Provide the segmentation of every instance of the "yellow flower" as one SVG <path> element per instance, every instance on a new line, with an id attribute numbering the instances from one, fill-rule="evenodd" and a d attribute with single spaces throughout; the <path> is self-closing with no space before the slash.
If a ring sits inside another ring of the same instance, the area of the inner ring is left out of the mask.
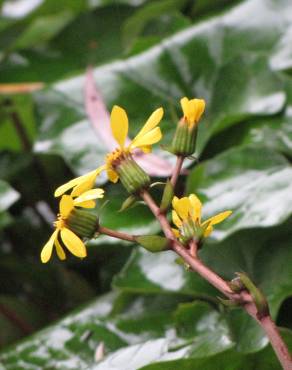
<path id="1" fill-rule="evenodd" d="M 202 204 L 196 195 L 192 194 L 190 196 L 181 198 L 174 197 L 172 203 L 173 207 L 172 216 L 173 223 L 177 226 L 178 230 L 174 229 L 174 234 L 178 237 L 189 239 L 192 237 L 197 236 L 199 239 L 201 236 L 208 237 L 213 230 L 213 225 L 218 224 L 231 215 L 232 211 L 225 211 L 214 216 L 202 222 L 201 218 Z"/>
<path id="2" fill-rule="evenodd" d="M 185 97 L 180 100 L 181 105 L 184 115 L 184 120 L 188 125 L 191 129 L 197 124 L 201 117 L 205 109 L 205 101 L 202 99 L 193 99 L 189 100 L 189 99 Z"/>
<path id="3" fill-rule="evenodd" d="M 51 236 L 48 242 L 46 243 L 41 252 L 41 261 L 44 263 L 48 262 L 51 257 L 54 245 L 58 256 L 63 261 L 66 257 L 65 252 L 62 246 L 63 245 L 74 255 L 83 259 L 87 255 L 85 246 L 81 239 L 70 229 L 69 222 L 70 218 L 76 209 L 75 207 L 87 208 L 91 208 L 95 207 L 95 203 L 94 199 L 102 198 L 104 193 L 103 189 L 92 189 L 86 192 L 74 199 L 69 195 L 63 195 L 60 201 L 59 208 L 59 214 L 57 219 L 54 224 L 56 229 Z"/>
<path id="4" fill-rule="evenodd" d="M 117 171 L 115 171 L 115 165 L 125 157 L 133 152 L 135 148 L 139 148 L 146 153 L 151 152 L 151 146 L 161 140 L 162 135 L 159 127 L 157 127 L 163 116 L 163 109 L 159 108 L 153 112 L 135 138 L 126 146 L 126 140 L 128 133 L 128 117 L 126 111 L 122 108 L 118 106 L 114 106 L 112 110 L 110 120 L 112 133 L 119 146 L 116 150 L 106 156 L 106 169 L 109 180 L 113 182 L 117 182 L 119 178 Z"/>
<path id="5" fill-rule="evenodd" d="M 113 136 L 119 145 L 119 148 L 106 156 L 105 164 L 93 171 L 82 176 L 76 178 L 57 188 L 54 195 L 56 197 L 60 196 L 69 190 L 73 188 L 71 195 L 73 198 L 92 188 L 98 175 L 104 170 L 106 170 L 109 180 L 116 183 L 120 177 L 114 167 L 133 152 L 135 148 L 139 148 L 146 153 L 151 152 L 151 146 L 159 141 L 162 136 L 160 128 L 157 126 L 162 118 L 163 114 L 163 109 L 159 108 L 153 112 L 143 127 L 130 144 L 125 146 L 128 132 L 128 118 L 125 110 L 118 106 L 114 106 L 111 113 L 111 128 Z"/>

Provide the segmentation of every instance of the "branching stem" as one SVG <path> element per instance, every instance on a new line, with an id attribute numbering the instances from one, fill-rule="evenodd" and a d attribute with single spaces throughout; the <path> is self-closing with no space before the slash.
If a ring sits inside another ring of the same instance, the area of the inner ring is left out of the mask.
<path id="1" fill-rule="evenodd" d="M 230 299 L 241 304 L 248 314 L 256 320 L 265 332 L 284 370 L 292 370 L 292 360 L 287 347 L 280 334 L 278 329 L 275 324 L 270 315 L 262 317 L 258 314 L 257 307 L 250 294 L 245 290 L 240 293 L 236 293 L 232 291 L 228 283 L 217 274 L 206 266 L 192 251 L 197 250 L 196 246 L 193 245 L 194 241 L 191 242 L 190 251 L 177 240 L 172 232 L 171 227 L 166 217 L 160 210 L 151 196 L 147 191 L 142 191 L 140 195 L 160 223 L 162 229 L 165 235 L 171 242 L 172 249 L 190 266 L 192 270 L 196 272 L 222 293 Z"/>

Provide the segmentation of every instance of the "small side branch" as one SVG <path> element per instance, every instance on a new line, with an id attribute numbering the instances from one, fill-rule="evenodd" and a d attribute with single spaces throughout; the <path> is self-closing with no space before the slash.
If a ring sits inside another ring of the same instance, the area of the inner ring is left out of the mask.
<path id="1" fill-rule="evenodd" d="M 125 233 L 110 229 L 105 227 L 99 226 L 98 231 L 101 234 L 107 235 L 111 237 L 117 238 L 123 240 L 131 242 L 136 242 L 136 237 L 127 233 Z"/>

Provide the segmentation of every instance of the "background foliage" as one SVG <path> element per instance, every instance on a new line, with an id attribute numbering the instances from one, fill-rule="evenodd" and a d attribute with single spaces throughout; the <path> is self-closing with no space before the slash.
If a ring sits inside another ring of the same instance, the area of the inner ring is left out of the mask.
<path id="1" fill-rule="evenodd" d="M 167 0 L 155 1 L 113 0 L 93 1 L 45 0 L 36 2 L 36 7 L 21 17 L 14 16 L 20 1 L 1 1 L 0 36 L 1 103 L 0 114 L 0 229 L 0 328 L 1 361 L 5 369 L 160 369 L 278 369 L 279 365 L 261 330 L 245 313 L 239 310 L 225 310 L 217 302 L 217 292 L 199 277 L 177 265 L 171 252 L 154 255 L 111 239 L 101 238 L 89 244 L 89 257 L 81 263 L 73 258 L 62 264 L 56 260 L 41 266 L 39 259 L 40 248 L 49 236 L 57 205 L 52 195 L 54 188 L 76 174 L 84 173 L 102 163 L 106 149 L 89 122 L 84 106 L 84 78 L 87 65 L 94 65 L 94 79 L 109 109 L 116 103 L 125 107 L 130 115 L 132 135 L 153 109 L 162 105 L 166 113 L 161 126 L 166 144 L 174 131 L 176 121 L 180 115 L 179 100 L 182 96 L 205 98 L 208 109 L 200 126 L 198 142 L 198 163 L 193 163 L 188 176 L 180 182 L 180 193 L 197 192 L 205 203 L 205 217 L 227 208 L 235 212 L 214 234 L 201 253 L 202 259 L 224 278 L 232 278 L 235 271 L 246 271 L 266 294 L 274 317 L 283 330 L 286 341 L 292 349 L 292 317 L 291 227 L 292 89 L 292 5 L 290 0 L 205 0 L 189 1 Z M 157 225 L 143 206 L 124 213 L 122 218 L 116 213 L 126 195 L 121 187 L 104 184 L 110 202 L 101 214 L 104 225 L 138 233 L 157 232 Z M 9 93 L 6 83 L 43 83 L 34 87 L 35 91 L 30 93 Z M 97 363 L 95 356 L 100 343 L 104 343 L 106 357 Z M 21 338 L 45 326 L 43 330 L 16 343 Z"/>

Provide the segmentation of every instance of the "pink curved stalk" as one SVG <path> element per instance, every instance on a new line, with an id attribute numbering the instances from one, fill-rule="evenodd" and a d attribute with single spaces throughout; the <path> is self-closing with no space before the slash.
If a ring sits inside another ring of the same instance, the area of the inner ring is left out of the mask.
<path id="1" fill-rule="evenodd" d="M 112 151 L 118 146 L 112 135 L 110 125 L 110 115 L 107 109 L 100 93 L 96 87 L 92 69 L 88 68 L 86 75 L 85 88 L 85 107 L 89 120 L 97 135 L 104 144 L 106 150 Z M 134 157 L 138 164 L 151 176 L 166 177 L 171 175 L 174 167 L 171 163 L 155 154 L 151 153 L 146 155 L 141 150 L 137 149 L 134 154 Z M 127 138 L 127 143 L 129 143 L 131 139 Z"/>

